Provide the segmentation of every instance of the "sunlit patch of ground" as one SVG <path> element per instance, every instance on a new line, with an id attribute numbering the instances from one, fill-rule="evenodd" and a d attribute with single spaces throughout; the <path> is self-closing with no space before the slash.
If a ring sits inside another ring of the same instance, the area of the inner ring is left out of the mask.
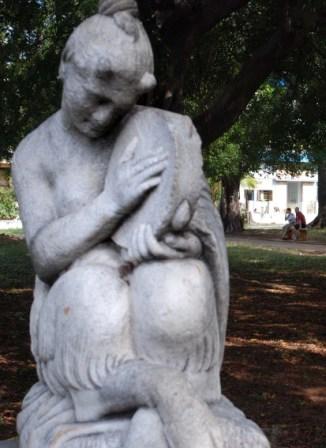
<path id="1" fill-rule="evenodd" d="M 227 341 L 226 346 L 233 347 L 242 347 L 245 345 L 250 346 L 261 345 L 281 350 L 298 351 L 302 351 L 321 354 L 326 356 L 326 347 L 324 344 L 320 343 L 295 342 L 291 342 L 284 340 L 277 340 L 273 341 L 254 338 L 249 339 L 236 337 L 229 337 Z"/>
<path id="2" fill-rule="evenodd" d="M 307 388 L 303 391 L 303 395 L 308 399 L 315 403 L 323 405 L 326 405 L 326 386 L 324 387 L 319 387 Z"/>
<path id="3" fill-rule="evenodd" d="M 274 448 L 325 448 L 326 432 L 325 417 L 325 317 L 326 257 L 303 257 L 259 249 L 249 249 L 245 247 L 233 247 L 229 249 L 231 273 L 231 301 L 228 334 L 222 376 L 223 393 L 228 397 L 265 430 Z M 15 417 L 20 408 L 22 399 L 36 379 L 34 362 L 30 353 L 29 328 L 29 311 L 32 299 L 33 274 L 23 241 L 3 239 L 0 249 L 0 380 L 0 439 L 5 439 L 15 435 Z"/>
<path id="4" fill-rule="evenodd" d="M 231 255 L 231 304 L 228 334 L 222 379 L 224 392 L 251 418 L 262 426 L 270 438 L 273 448 L 325 448 L 326 428 L 324 420 L 325 410 L 324 396 L 326 384 L 325 367 L 326 363 L 325 326 L 326 257 L 303 257 L 252 248 L 231 247 L 229 251 Z M 251 265 L 250 260 L 259 260 Z"/>

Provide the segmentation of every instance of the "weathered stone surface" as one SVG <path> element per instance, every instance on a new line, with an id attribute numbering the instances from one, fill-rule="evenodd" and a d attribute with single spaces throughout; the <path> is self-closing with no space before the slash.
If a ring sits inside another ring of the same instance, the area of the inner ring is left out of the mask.
<path id="1" fill-rule="evenodd" d="M 10 440 L 4 441 L 0 441 L 0 448 L 18 448 L 19 446 L 18 439 L 12 439 Z"/>
<path id="2" fill-rule="evenodd" d="M 137 99 L 155 86 L 152 51 L 144 29 L 136 17 L 136 3 L 132 0 L 105 0 L 100 2 L 100 13 L 88 19 L 75 29 L 63 53 L 60 72 L 64 85 L 61 109 L 23 140 L 16 151 L 13 164 L 13 175 L 27 242 L 37 275 L 31 317 L 32 352 L 37 363 L 39 381 L 26 396 L 17 423 L 20 448 L 269 448 L 268 442 L 259 428 L 251 422 L 221 394 L 220 371 L 223 358 L 229 298 L 228 267 L 222 224 L 213 204 L 203 174 L 199 137 L 189 118 L 157 109 L 136 106 Z"/>

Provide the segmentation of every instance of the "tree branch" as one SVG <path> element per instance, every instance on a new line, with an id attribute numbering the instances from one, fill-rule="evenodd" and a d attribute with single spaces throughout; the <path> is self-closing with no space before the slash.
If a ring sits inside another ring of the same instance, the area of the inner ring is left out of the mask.
<path id="1" fill-rule="evenodd" d="M 203 141 L 204 147 L 215 140 L 231 127 L 245 108 L 256 91 L 283 58 L 300 42 L 299 35 L 292 32 L 286 32 L 283 27 L 272 35 L 268 42 L 262 45 L 249 59 L 243 66 L 240 72 L 229 84 L 226 89 L 209 109 L 195 119 L 195 124 Z"/>
<path id="2" fill-rule="evenodd" d="M 223 19 L 246 5 L 250 0 L 155 0 L 138 0 L 140 11 L 146 28 L 149 33 L 156 55 L 166 52 L 171 62 L 166 70 L 164 79 L 160 79 L 160 85 L 156 92 L 157 96 L 157 105 L 166 109 L 182 112 L 183 108 L 182 100 L 185 69 L 190 55 L 198 40 L 207 32 L 215 26 Z"/>
<path id="3" fill-rule="evenodd" d="M 196 38 L 207 32 L 219 23 L 223 19 L 248 4 L 249 0 L 203 0 L 200 2 L 197 0 L 157 0 L 154 2 L 151 0 L 139 0 L 138 2 L 142 18 L 145 24 L 155 21 L 157 26 L 160 30 L 160 35 L 164 42 L 172 49 L 178 47 L 189 47 L 186 42 L 190 36 L 192 41 Z"/>
<path id="4" fill-rule="evenodd" d="M 191 38 L 192 43 L 199 37 L 209 31 L 223 19 L 248 4 L 249 0 L 203 0 L 198 7 L 198 1 L 187 2 L 193 4 L 191 8 L 181 8 L 176 6 L 176 10 L 174 12 L 165 22 L 162 30 L 163 36 L 168 44 L 175 45 L 177 39 L 181 44 Z M 188 48 L 190 46 L 188 42 Z"/>

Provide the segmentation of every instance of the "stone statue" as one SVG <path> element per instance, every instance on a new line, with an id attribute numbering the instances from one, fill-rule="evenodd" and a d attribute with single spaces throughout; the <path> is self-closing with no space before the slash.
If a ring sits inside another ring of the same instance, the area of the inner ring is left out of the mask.
<path id="1" fill-rule="evenodd" d="M 138 97 L 155 87 L 152 50 L 147 36 L 137 16 L 137 6 L 134 0 L 102 0 L 96 15 L 84 21 L 71 35 L 62 54 L 60 77 L 63 82 L 62 108 L 25 138 L 16 151 L 13 163 L 13 175 L 27 242 L 36 273 L 36 279 L 30 327 L 33 353 L 36 361 L 39 381 L 26 396 L 17 424 L 20 448 L 267 448 L 269 444 L 261 430 L 221 394 L 220 372 L 223 355 L 228 309 L 228 270 L 222 224 L 212 202 L 202 171 L 200 140 L 190 118 L 165 111 L 136 105 Z"/>

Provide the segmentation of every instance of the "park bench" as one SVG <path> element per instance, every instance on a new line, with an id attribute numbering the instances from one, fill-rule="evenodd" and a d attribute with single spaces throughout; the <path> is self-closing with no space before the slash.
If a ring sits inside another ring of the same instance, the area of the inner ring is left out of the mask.
<path id="1" fill-rule="evenodd" d="M 307 228 L 303 228 L 299 229 L 299 235 L 298 240 L 301 241 L 306 241 L 307 239 Z"/>

